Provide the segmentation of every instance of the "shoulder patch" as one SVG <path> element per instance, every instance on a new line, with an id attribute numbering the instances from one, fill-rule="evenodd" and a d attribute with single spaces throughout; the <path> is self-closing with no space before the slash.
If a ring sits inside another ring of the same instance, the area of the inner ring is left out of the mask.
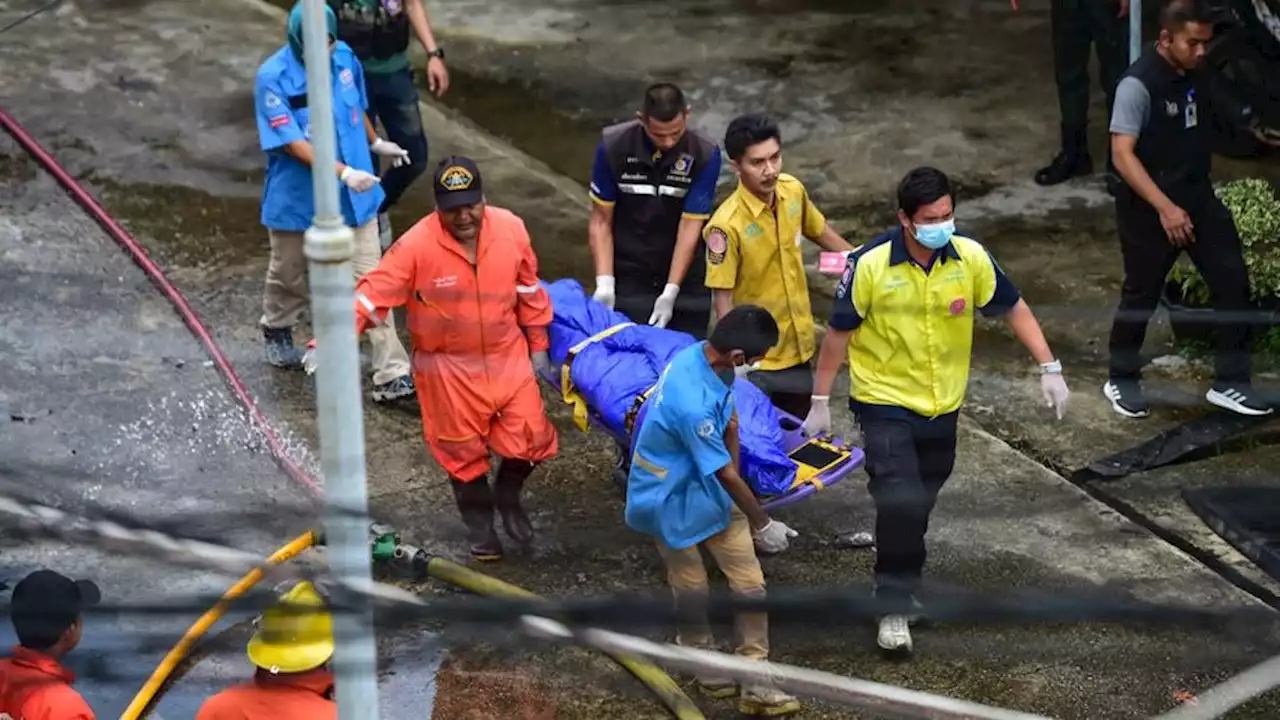
<path id="1" fill-rule="evenodd" d="M 706 439 L 710 439 L 715 434 L 715 426 L 711 419 L 704 419 L 698 426 L 696 431 L 699 437 Z"/>
<path id="2" fill-rule="evenodd" d="M 843 298 L 848 296 L 853 282 L 855 270 L 855 264 L 853 259 L 846 260 L 845 268 L 836 289 L 836 297 Z"/>
<path id="3" fill-rule="evenodd" d="M 728 246 L 728 236 L 724 229 L 718 226 L 714 226 L 709 229 L 705 240 L 707 251 L 707 259 L 710 264 L 717 265 L 722 264 L 726 258 Z"/>

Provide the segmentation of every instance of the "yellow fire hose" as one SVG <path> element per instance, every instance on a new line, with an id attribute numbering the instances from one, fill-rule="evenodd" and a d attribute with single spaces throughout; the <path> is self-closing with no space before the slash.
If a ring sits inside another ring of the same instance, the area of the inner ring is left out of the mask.
<path id="1" fill-rule="evenodd" d="M 208 630 L 220 620 L 234 601 L 257 585 L 264 577 L 263 569 L 255 569 L 243 577 L 222 596 L 218 603 L 192 624 L 173 648 L 169 651 L 121 716 L 121 720 L 138 720 L 145 715 L 173 673 Z M 677 720 L 706 720 L 697 706 L 665 672 L 646 660 L 630 656 L 610 654 L 610 658 L 653 692 Z M 513 598 L 538 598 L 534 593 L 444 559 L 432 556 L 427 563 L 427 575 L 479 595 Z M 294 558 L 316 543 L 316 535 L 309 530 L 275 552 L 264 562 L 264 568 L 275 567 Z"/>
<path id="2" fill-rule="evenodd" d="M 190 626 L 179 641 L 166 655 L 121 716 L 121 720 L 137 720 L 144 715 L 173 672 L 186 657 L 192 648 L 225 614 L 231 603 L 258 584 L 264 577 L 263 569 L 255 569 L 243 577 L 225 593 L 217 603 Z M 282 564 L 294 558 L 315 544 L 316 536 L 312 531 L 308 531 L 281 548 L 266 559 L 264 566 L 268 568 Z"/>

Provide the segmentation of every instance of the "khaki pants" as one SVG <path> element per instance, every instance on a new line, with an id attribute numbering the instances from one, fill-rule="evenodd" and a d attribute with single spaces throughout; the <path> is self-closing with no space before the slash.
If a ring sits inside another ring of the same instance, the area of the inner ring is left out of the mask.
<path id="1" fill-rule="evenodd" d="M 259 324 L 266 328 L 277 329 L 293 327 L 309 304 L 307 280 L 307 259 L 304 254 L 304 233 L 269 230 L 270 258 L 266 276 L 263 299 L 263 314 Z M 396 334 L 393 317 L 389 313 L 386 325 L 370 329 L 366 334 L 370 342 L 372 353 L 373 381 L 375 385 L 381 385 L 411 373 L 408 355 Z M 381 252 L 377 222 L 376 218 L 354 230 L 354 247 L 352 266 L 356 279 L 373 269 L 380 260 Z"/>
<path id="2" fill-rule="evenodd" d="M 675 595 L 680 626 L 676 643 L 691 647 L 709 648 L 713 646 L 713 638 L 707 617 L 708 576 L 698 545 L 676 551 L 659 544 L 658 549 L 666 565 L 668 581 Z M 744 596 L 763 597 L 765 582 L 745 515 L 735 506 L 732 510 L 730 527 L 700 544 L 707 548 L 726 577 L 732 592 Z M 739 613 L 735 618 L 736 654 L 761 661 L 767 657 L 769 649 L 767 615 L 762 613 Z"/>

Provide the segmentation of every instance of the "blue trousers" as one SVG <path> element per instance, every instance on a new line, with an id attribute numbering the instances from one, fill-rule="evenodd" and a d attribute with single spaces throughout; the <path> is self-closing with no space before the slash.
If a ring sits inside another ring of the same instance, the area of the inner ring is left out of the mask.
<path id="1" fill-rule="evenodd" d="M 397 168 L 388 167 L 381 174 L 381 186 L 387 196 L 378 212 L 385 212 L 396 202 L 413 181 L 426 170 L 428 155 L 428 142 L 424 132 L 418 103 L 419 99 L 412 69 L 407 68 L 389 73 L 367 73 L 365 77 L 369 103 L 369 118 L 375 125 L 381 119 L 388 139 L 409 152 L 411 163 Z"/>

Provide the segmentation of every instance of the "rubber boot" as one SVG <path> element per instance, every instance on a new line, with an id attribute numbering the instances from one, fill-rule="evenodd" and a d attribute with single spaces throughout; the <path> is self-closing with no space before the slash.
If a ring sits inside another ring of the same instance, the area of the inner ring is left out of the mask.
<path id="1" fill-rule="evenodd" d="M 1062 149 L 1049 165 L 1037 171 L 1034 177 L 1036 183 L 1043 186 L 1056 185 L 1073 178 L 1090 175 L 1093 170 L 1092 161 L 1088 151 L 1087 134 L 1084 128 L 1072 128 L 1062 125 Z"/>
<path id="2" fill-rule="evenodd" d="M 533 464 L 525 461 L 509 459 L 503 459 L 499 466 L 495 480 L 494 489 L 495 503 L 507 535 L 516 542 L 527 547 L 534 541 L 534 529 L 521 504 L 521 496 L 524 483 L 534 468 Z"/>
<path id="3" fill-rule="evenodd" d="M 296 369 L 302 367 L 304 351 L 294 346 L 291 328 L 270 328 L 262 327 L 264 342 L 264 356 L 267 363 L 275 367 L 283 369 Z"/>
<path id="4" fill-rule="evenodd" d="M 456 479 L 450 479 L 459 511 L 463 521 L 467 528 L 470 553 L 474 559 L 481 561 L 492 561 L 501 560 L 503 553 L 502 545 L 494 529 L 494 505 L 487 479 L 482 477 L 467 483 Z"/>

